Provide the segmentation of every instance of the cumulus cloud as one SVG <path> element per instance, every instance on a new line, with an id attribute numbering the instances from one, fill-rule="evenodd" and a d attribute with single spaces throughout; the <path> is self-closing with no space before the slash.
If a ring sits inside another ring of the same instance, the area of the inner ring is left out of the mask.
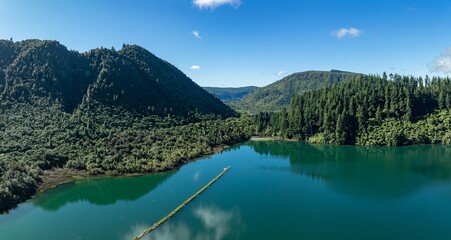
<path id="1" fill-rule="evenodd" d="M 335 37 L 340 39 L 347 38 L 353 38 L 361 36 L 363 33 L 363 31 L 355 28 L 342 28 L 335 31 L 333 31 L 332 34 Z"/>
<path id="2" fill-rule="evenodd" d="M 203 38 L 201 37 L 199 32 L 197 31 L 192 31 L 193 36 L 199 39 Z"/>
<path id="3" fill-rule="evenodd" d="M 441 55 L 436 58 L 432 64 L 431 69 L 431 70 L 436 72 L 451 73 L 451 47 L 449 48 L 447 48 Z"/>
<path id="4" fill-rule="evenodd" d="M 231 5 L 231 6 L 236 8 L 237 6 L 238 8 L 241 3 L 241 0 L 193 0 L 193 4 L 200 9 L 214 9 L 222 5 Z"/>
<path id="5" fill-rule="evenodd" d="M 201 68 L 201 67 L 197 65 L 194 65 L 190 67 L 192 70 L 200 70 Z"/>

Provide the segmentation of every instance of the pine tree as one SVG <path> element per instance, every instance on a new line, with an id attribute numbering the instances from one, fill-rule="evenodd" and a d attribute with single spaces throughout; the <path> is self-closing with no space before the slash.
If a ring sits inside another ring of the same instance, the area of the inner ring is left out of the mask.
<path id="1" fill-rule="evenodd" d="M 445 102 L 446 106 L 447 109 L 451 109 L 451 102 L 450 95 L 448 94 L 446 94 Z"/>
<path id="2" fill-rule="evenodd" d="M 404 119 L 408 121 L 411 121 L 412 119 L 412 112 L 411 107 L 410 98 L 407 98 L 406 104 L 405 109 L 406 107 L 406 111 L 404 115 Z"/>
<path id="3" fill-rule="evenodd" d="M 335 143 L 340 145 L 345 143 L 346 139 L 345 128 L 345 116 L 344 111 L 338 116 L 335 131 Z"/>
<path id="4" fill-rule="evenodd" d="M 279 121 L 280 127 L 280 134 L 281 136 L 285 136 L 286 132 L 288 128 L 288 116 L 287 112 L 285 108 L 284 107 L 280 115 L 281 116 Z"/>
<path id="5" fill-rule="evenodd" d="M 366 123 L 367 121 L 365 115 L 363 111 L 363 107 L 362 106 L 358 106 L 356 115 L 357 119 L 358 127 L 358 132 L 361 133 L 365 131 L 366 131 Z"/>
<path id="6" fill-rule="evenodd" d="M 380 106 L 378 106 L 375 114 L 375 118 L 378 123 L 380 123 L 382 120 L 382 112 Z"/>
<path id="7" fill-rule="evenodd" d="M 443 89 L 441 89 L 441 90 L 438 97 L 438 107 L 440 110 L 445 109 L 446 105 L 445 98 L 444 94 L 445 96 Z"/>

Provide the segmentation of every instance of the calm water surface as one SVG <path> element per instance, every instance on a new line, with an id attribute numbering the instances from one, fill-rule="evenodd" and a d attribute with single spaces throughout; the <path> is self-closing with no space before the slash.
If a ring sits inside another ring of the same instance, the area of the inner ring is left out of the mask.
<path id="1" fill-rule="evenodd" d="M 310 145 L 299 143 L 250 141 L 208 158 L 188 164 L 176 171 L 137 177 L 129 177 L 88 180 L 82 180 L 47 191 L 6 214 L 0 216 L 0 240 L 39 239 L 47 240 L 76 239 L 108 239 L 129 240 L 172 210 L 228 166 L 233 166 L 223 177 L 180 212 L 146 238 L 166 240 L 173 239 L 215 240 L 230 239 L 349 239 L 451 239 L 451 146 L 442 145 L 393 148 L 364 148 L 345 146 Z"/>

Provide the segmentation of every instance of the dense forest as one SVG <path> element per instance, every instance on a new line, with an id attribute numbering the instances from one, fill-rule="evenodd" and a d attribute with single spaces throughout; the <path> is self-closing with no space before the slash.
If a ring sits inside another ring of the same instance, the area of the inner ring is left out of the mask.
<path id="1" fill-rule="evenodd" d="M 347 80 L 355 76 L 361 75 L 361 74 L 335 70 L 329 71 L 309 71 L 292 74 L 267 86 L 260 88 L 245 96 L 240 100 L 230 103 L 231 106 L 238 111 L 253 114 L 260 112 L 279 111 L 284 107 L 288 107 L 293 97 L 297 94 L 301 94 L 306 91 L 319 89 L 323 87 L 332 85 L 332 84 Z"/>
<path id="2" fill-rule="evenodd" d="M 266 87 L 257 89 L 231 105 L 240 111 L 258 114 L 239 116 L 234 110 L 200 87 L 175 67 L 139 46 L 124 44 L 121 50 L 99 48 L 83 53 L 71 51 L 56 41 L 29 40 L 18 42 L 0 40 L 0 211 L 4 211 L 33 195 L 42 183 L 42 175 L 45 170 L 60 169 L 72 170 L 92 175 L 103 174 L 111 175 L 154 172 L 174 168 L 185 162 L 214 152 L 222 147 L 247 140 L 253 135 L 278 137 L 318 143 L 376 146 L 395 146 L 431 143 L 451 143 L 451 78 L 418 78 L 396 75 L 371 76 L 333 70 L 329 72 L 312 71 L 294 74 Z"/>
<path id="3" fill-rule="evenodd" d="M 83 53 L 72 51 L 55 41 L 27 40 L 22 42 L 0 41 L 0 211 L 4 211 L 33 195 L 42 182 L 41 176 L 44 170 L 59 168 L 72 169 L 91 174 L 114 174 L 143 173 L 171 169 L 189 160 L 212 153 L 219 147 L 244 141 L 252 135 L 249 118 L 241 118 L 229 107 L 194 83 L 178 69 L 138 46 L 126 45 L 120 50 L 100 48 Z"/>
<path id="4" fill-rule="evenodd" d="M 8 97 L 17 101 L 28 102 L 31 95 L 61 102 L 65 112 L 72 113 L 82 102 L 94 99 L 104 104 L 124 107 L 127 111 L 147 115 L 165 115 L 169 114 L 180 116 L 214 114 L 223 117 L 236 116 L 235 112 L 201 88 L 179 70 L 167 62 L 157 57 L 145 49 L 135 45 L 126 45 L 120 50 L 101 48 L 92 50 L 81 54 L 74 51 L 69 51 L 66 47 L 55 41 L 28 40 L 19 42 L 6 41 L 2 40 L 0 44 L 0 92 L 3 97 Z"/>
<path id="5" fill-rule="evenodd" d="M 396 146 L 414 144 L 441 143 L 451 143 L 451 79 L 435 77 L 416 78 L 408 76 L 391 75 L 387 76 L 384 72 L 384 76 L 356 76 L 351 79 L 320 89 L 306 92 L 293 98 L 289 107 L 279 112 L 262 112 L 254 116 L 253 120 L 256 125 L 256 131 L 265 136 L 276 136 L 306 140 L 313 143 L 376 145 Z"/>

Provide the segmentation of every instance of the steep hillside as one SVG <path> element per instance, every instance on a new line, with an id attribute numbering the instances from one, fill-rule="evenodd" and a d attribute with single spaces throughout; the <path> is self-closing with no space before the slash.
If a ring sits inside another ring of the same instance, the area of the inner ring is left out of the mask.
<path id="1" fill-rule="evenodd" d="M 21 42 L 0 41 L 0 51 L 2 54 L 0 62 L 0 91 L 2 98 L 16 101 L 27 102 L 33 97 L 38 97 L 60 101 L 67 111 L 72 111 L 81 101 L 89 84 L 95 80 L 95 76 L 90 72 L 89 63 L 86 58 L 76 52 L 68 51 L 67 48 L 55 41 L 26 40 Z"/>
<path id="2" fill-rule="evenodd" d="M 67 50 L 67 48 L 55 41 L 29 40 L 15 43 L 8 41 L 0 41 L 1 58 L 0 65 L 0 91 L 3 97 L 16 101 L 26 102 L 35 97 L 43 97 L 55 102 L 61 102 L 65 111 L 71 112 L 82 103 L 82 99 L 94 99 L 105 105 L 123 107 L 124 110 L 140 114 L 165 116 L 168 114 L 185 117 L 189 115 L 200 114 L 200 115 L 209 114 L 225 117 L 236 115 L 231 109 L 205 91 L 174 66 L 158 58 L 146 50 L 138 46 L 126 45 L 119 51 L 109 50 L 104 48 L 92 50 L 83 54 Z"/>
<path id="3" fill-rule="evenodd" d="M 228 88 L 216 87 L 203 87 L 206 91 L 212 94 L 223 102 L 228 103 L 242 99 L 244 97 L 259 88 L 255 86 L 249 86 L 247 87 Z"/>
<path id="4" fill-rule="evenodd" d="M 53 185 L 52 180 L 70 179 L 70 173 L 87 175 L 140 173 L 172 169 L 187 161 L 213 152 L 219 147 L 246 140 L 250 136 L 248 119 L 228 118 L 237 114 L 232 109 L 197 85 L 183 73 L 167 62 L 160 59 L 139 46 L 125 45 L 118 51 L 102 48 L 83 53 L 72 51 L 55 41 L 29 40 L 18 42 L 0 40 L 0 212 L 8 209 L 33 195 L 41 185 Z M 69 176 L 58 176 L 61 172 Z"/>
<path id="5" fill-rule="evenodd" d="M 288 107 L 289 104 L 294 95 L 310 90 L 318 89 L 322 87 L 346 80 L 361 74 L 332 70 L 330 71 L 309 71 L 292 74 L 282 79 L 267 86 L 258 89 L 246 96 L 242 99 L 231 104 L 236 110 L 253 113 L 264 111 L 277 111 L 284 107 Z"/>

